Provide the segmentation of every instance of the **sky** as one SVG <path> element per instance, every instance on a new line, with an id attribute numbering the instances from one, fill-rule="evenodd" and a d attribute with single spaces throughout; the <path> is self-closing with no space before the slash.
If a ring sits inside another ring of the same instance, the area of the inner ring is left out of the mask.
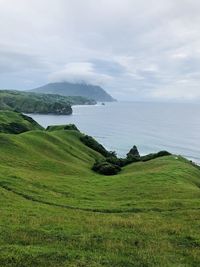
<path id="1" fill-rule="evenodd" d="M 119 100 L 169 101 L 182 102 L 200 101 L 200 95 L 200 1 L 194 0 L 79 0 L 0 0 L 0 88 L 9 89 L 31 89 L 47 83 L 63 81 L 93 84 L 99 85 Z"/>

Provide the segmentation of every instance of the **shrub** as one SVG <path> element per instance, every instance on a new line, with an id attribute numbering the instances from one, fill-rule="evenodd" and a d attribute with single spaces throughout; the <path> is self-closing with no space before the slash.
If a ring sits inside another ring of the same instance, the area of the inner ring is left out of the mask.
<path id="1" fill-rule="evenodd" d="M 98 152 L 104 156 L 105 157 L 115 156 L 115 152 L 110 152 L 108 151 L 100 144 L 92 137 L 87 135 L 83 135 L 85 136 L 81 136 L 80 139 L 85 145 Z"/>
<path id="2" fill-rule="evenodd" d="M 69 124 L 65 126 L 64 129 L 65 130 L 72 130 L 80 132 L 79 131 L 79 130 L 76 126 L 75 124 Z"/>
<path id="3" fill-rule="evenodd" d="M 36 126 L 42 129 L 42 128 L 35 120 L 28 116 L 24 114 L 19 113 L 22 118 L 27 121 L 31 123 L 31 124 Z"/>
<path id="4" fill-rule="evenodd" d="M 65 130 L 69 130 L 78 131 L 79 133 L 79 129 L 73 124 L 70 124 L 66 125 L 52 125 L 47 127 L 46 130 L 47 131 L 54 131 Z"/>
<path id="5" fill-rule="evenodd" d="M 161 151 L 157 153 L 152 153 L 141 157 L 141 161 L 146 162 L 144 161 L 148 161 L 159 157 L 168 156 L 172 154 L 167 151 Z"/>
<path id="6" fill-rule="evenodd" d="M 15 134 L 19 134 L 24 132 L 29 131 L 29 128 L 25 125 L 22 123 L 12 122 L 8 124 L 4 124 L 0 125 L 0 132 L 3 132 Z"/>
<path id="7" fill-rule="evenodd" d="M 168 156 L 172 154 L 167 151 L 161 151 L 157 153 L 157 157 Z"/>
<path id="8" fill-rule="evenodd" d="M 101 162 L 96 162 L 93 166 L 92 170 L 94 170 L 94 171 L 104 175 L 115 175 L 121 171 L 121 168 L 117 165 L 115 165 L 106 161 L 99 161 Z"/>
<path id="9" fill-rule="evenodd" d="M 108 157 L 107 156 L 106 161 L 112 164 L 116 165 L 120 167 L 124 167 L 127 163 L 127 159 L 119 158 L 111 156 L 112 157 Z"/>
<path id="10" fill-rule="evenodd" d="M 106 158 L 106 161 L 112 164 L 116 165 L 120 167 L 123 167 L 131 163 L 140 161 L 140 155 L 136 146 L 132 146 L 134 147 L 128 152 L 130 153 L 127 153 L 127 157 L 125 158 L 118 158 L 118 157 L 114 155 Z"/>

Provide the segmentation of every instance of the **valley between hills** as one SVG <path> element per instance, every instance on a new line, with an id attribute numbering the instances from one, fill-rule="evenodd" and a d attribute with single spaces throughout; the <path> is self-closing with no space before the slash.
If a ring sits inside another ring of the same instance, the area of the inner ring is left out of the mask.
<path id="1" fill-rule="evenodd" d="M 1 234 L 0 243 L 0 266 L 25 266 L 114 266 L 198 266 L 200 261 L 200 170 L 198 166 L 179 156 L 173 155 L 164 156 L 146 161 L 133 162 L 122 168 L 118 175 L 104 175 L 93 171 L 92 167 L 96 161 L 105 160 L 105 156 L 83 143 L 80 138 L 85 135 L 69 127 L 54 127 L 46 130 L 28 117 L 12 111 L 0 111 L 0 118 L 1 131 L 0 136 L 0 227 Z M 9 131 L 14 127 L 16 131 L 16 122 L 26 128 L 22 133 Z"/>

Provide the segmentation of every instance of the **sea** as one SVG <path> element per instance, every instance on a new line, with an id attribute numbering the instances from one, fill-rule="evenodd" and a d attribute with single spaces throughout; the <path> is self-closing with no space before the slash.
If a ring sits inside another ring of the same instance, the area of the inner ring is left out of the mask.
<path id="1" fill-rule="evenodd" d="M 73 106 L 73 114 L 68 116 L 62 115 L 41 115 L 31 114 L 31 117 L 44 127 L 49 125 L 74 124 L 78 127 L 80 131 L 95 138 L 110 151 L 116 151 L 118 156 L 123 157 L 126 155 L 133 145 L 136 145 L 141 155 L 157 152 L 161 150 L 166 150 L 172 153 L 183 156 L 199 164 L 200 162 L 200 104 L 166 103 L 116 102 L 102 104 L 92 105 Z"/>

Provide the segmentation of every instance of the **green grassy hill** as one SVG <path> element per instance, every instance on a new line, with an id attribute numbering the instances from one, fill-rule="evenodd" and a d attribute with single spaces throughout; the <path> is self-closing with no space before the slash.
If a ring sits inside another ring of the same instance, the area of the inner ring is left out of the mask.
<path id="1" fill-rule="evenodd" d="M 120 266 L 200 266 L 200 171 L 189 162 L 180 157 L 171 156 L 159 158 L 151 161 L 131 164 L 126 167 L 116 176 L 102 176 L 90 170 L 96 159 L 103 157 L 80 142 L 81 132 L 70 130 L 62 130 L 51 131 L 31 131 L 18 135 L 0 134 L 0 266 L 27 266 L 82 266 L 111 266 L 115 267 Z"/>
<path id="2" fill-rule="evenodd" d="M 36 122 L 31 118 L 27 116 L 17 112 L 15 112 L 8 110 L 0 110 L 0 132 L 7 133 L 17 134 L 20 133 L 33 130 L 42 130 L 43 128 Z"/>

